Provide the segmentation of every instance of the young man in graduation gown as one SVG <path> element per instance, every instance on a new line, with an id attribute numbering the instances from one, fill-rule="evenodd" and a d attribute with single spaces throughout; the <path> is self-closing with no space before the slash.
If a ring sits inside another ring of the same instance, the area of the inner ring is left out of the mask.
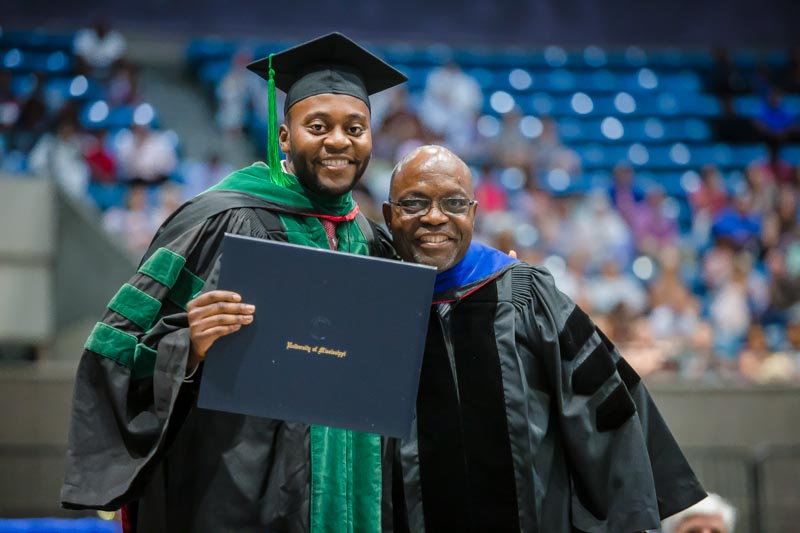
<path id="1" fill-rule="evenodd" d="M 259 163 L 238 171 L 180 208 L 160 229 L 135 274 L 111 300 L 104 315 L 87 340 L 77 374 L 68 447 L 66 475 L 60 498 L 66 508 L 122 509 L 126 531 L 158 532 L 203 531 L 316 532 L 379 531 L 381 524 L 381 442 L 379 436 L 199 409 L 194 406 L 204 355 L 214 340 L 252 322 L 258 313 L 233 293 L 215 289 L 220 242 L 225 232 L 359 254 L 393 255 L 387 236 L 361 216 L 350 192 L 367 167 L 371 152 L 369 95 L 403 82 L 405 76 L 340 34 L 331 34 L 251 64 L 249 68 L 270 81 L 270 133 L 269 166 Z M 285 122 L 278 132 L 275 108 L 275 86 L 287 92 Z M 281 167 L 276 137 L 288 159 Z"/>
<path id="2" fill-rule="evenodd" d="M 548 271 L 528 265 L 491 248 L 471 242 L 476 205 L 468 166 L 446 149 L 428 146 L 410 153 L 396 168 L 383 214 L 399 255 L 405 260 L 438 267 L 418 395 L 416 421 L 411 437 L 400 444 L 393 480 L 396 531 L 425 532 L 559 532 L 630 533 L 659 527 L 659 519 L 678 512 L 706 496 L 639 378 L 588 316 L 556 287 Z"/>

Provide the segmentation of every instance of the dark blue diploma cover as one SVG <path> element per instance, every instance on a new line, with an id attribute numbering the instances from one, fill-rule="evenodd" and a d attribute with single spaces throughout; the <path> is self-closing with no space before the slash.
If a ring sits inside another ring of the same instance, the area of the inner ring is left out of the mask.
<path id="1" fill-rule="evenodd" d="M 256 305 L 255 320 L 234 333 L 218 339 L 205 357 L 198 407 L 400 437 L 409 436 L 415 405 L 436 269 L 429 267 L 226 234 L 222 244 L 221 268 L 218 288 L 240 293 L 244 302 Z"/>

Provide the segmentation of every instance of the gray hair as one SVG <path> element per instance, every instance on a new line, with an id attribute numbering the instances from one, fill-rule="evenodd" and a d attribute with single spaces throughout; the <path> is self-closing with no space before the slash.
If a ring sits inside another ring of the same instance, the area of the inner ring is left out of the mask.
<path id="1" fill-rule="evenodd" d="M 680 512 L 665 519 L 662 523 L 662 533 L 675 533 L 678 527 L 681 523 L 689 518 L 699 515 L 712 515 L 721 517 L 729 533 L 733 533 L 736 517 L 736 509 L 718 494 L 709 493 L 707 497 L 696 504 Z"/>

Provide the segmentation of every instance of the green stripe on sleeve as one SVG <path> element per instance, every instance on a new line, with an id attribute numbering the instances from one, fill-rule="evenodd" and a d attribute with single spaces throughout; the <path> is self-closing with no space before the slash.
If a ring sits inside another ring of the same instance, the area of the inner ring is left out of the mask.
<path id="1" fill-rule="evenodd" d="M 144 330 L 148 329 L 156 317 L 162 304 L 155 298 L 126 282 L 108 304 L 108 308 L 118 313 Z"/>
<path id="2" fill-rule="evenodd" d="M 169 299 L 174 303 L 185 310 L 187 303 L 201 292 L 205 282 L 187 269 L 183 268 L 178 278 L 169 294 Z"/>
<path id="3" fill-rule="evenodd" d="M 135 380 L 149 377 L 153 375 L 155 365 L 156 361 L 157 351 L 152 349 L 144 344 L 138 343 L 135 348 L 133 363 L 132 378 Z"/>
<path id="4" fill-rule="evenodd" d="M 176 282 L 186 262 L 185 258 L 173 251 L 163 247 L 156 250 L 150 258 L 140 267 L 139 272 L 145 274 L 155 280 L 169 288 L 172 288 Z"/>
<path id="5" fill-rule="evenodd" d="M 134 355 L 137 343 L 136 337 L 106 324 L 98 321 L 85 344 L 85 348 L 104 357 L 111 359 L 129 368 L 132 368 Z"/>

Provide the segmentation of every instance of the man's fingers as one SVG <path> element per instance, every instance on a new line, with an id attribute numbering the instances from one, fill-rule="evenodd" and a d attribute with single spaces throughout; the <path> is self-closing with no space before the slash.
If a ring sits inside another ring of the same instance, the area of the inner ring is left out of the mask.
<path id="1" fill-rule="evenodd" d="M 194 322 L 190 322 L 190 327 L 194 335 L 200 335 L 217 327 L 222 326 L 250 324 L 253 320 L 253 314 L 216 314 L 205 317 Z"/>
<path id="2" fill-rule="evenodd" d="M 240 294 L 230 291 L 216 290 L 201 294 L 187 303 L 187 311 L 196 308 L 219 302 L 225 302 L 240 303 L 242 299 Z"/>
<path id="3" fill-rule="evenodd" d="M 215 302 L 203 306 L 195 307 L 191 309 L 187 308 L 187 314 L 190 325 L 193 325 L 208 317 L 227 315 L 252 315 L 255 311 L 255 306 L 248 304 L 221 302 Z"/>
<path id="4" fill-rule="evenodd" d="M 511 258 L 516 259 L 517 259 L 517 254 L 515 250 L 510 250 L 508 254 Z"/>
<path id="5" fill-rule="evenodd" d="M 229 324 L 231 325 L 218 326 L 208 329 L 197 335 L 193 335 L 193 342 L 195 346 L 197 354 L 200 358 L 204 358 L 208 350 L 215 341 L 219 338 L 237 331 L 240 329 L 242 324 Z"/>

